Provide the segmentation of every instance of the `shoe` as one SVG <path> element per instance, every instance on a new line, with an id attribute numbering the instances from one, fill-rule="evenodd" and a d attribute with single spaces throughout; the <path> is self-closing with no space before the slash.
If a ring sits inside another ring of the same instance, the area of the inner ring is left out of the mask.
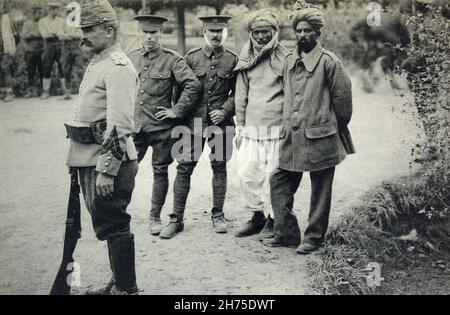
<path id="1" fill-rule="evenodd" d="M 259 235 L 260 240 L 270 239 L 271 238 L 275 237 L 274 228 L 274 220 L 269 216 L 263 229 Z"/>
<path id="2" fill-rule="evenodd" d="M 29 99 L 34 97 L 34 90 L 33 88 L 29 88 L 26 93 L 23 97 L 26 99 Z"/>
<path id="3" fill-rule="evenodd" d="M 160 235 L 162 230 L 163 230 L 163 226 L 160 218 L 151 216 L 150 218 L 149 227 L 150 234 L 154 236 L 158 236 Z"/>
<path id="4" fill-rule="evenodd" d="M 163 228 L 163 229 L 160 234 L 160 238 L 163 239 L 171 239 L 184 230 L 184 223 L 179 220 L 176 215 L 171 215 L 170 218 L 171 219 L 169 225 Z"/>
<path id="5" fill-rule="evenodd" d="M 62 100 L 71 100 L 73 98 L 70 92 L 66 92 L 63 97 Z"/>
<path id="6" fill-rule="evenodd" d="M 313 253 L 317 251 L 322 248 L 322 245 L 315 245 L 308 243 L 304 242 L 298 247 L 297 252 L 298 254 L 303 255 L 308 255 Z"/>
<path id="7" fill-rule="evenodd" d="M 46 100 L 50 98 L 50 97 L 49 93 L 44 91 L 45 92 L 42 92 L 40 99 L 42 100 Z"/>
<path id="8" fill-rule="evenodd" d="M 299 246 L 299 243 L 297 242 L 292 243 L 288 242 L 283 239 L 276 236 L 275 237 L 270 239 L 265 239 L 262 244 L 268 247 L 286 247 L 295 249 L 296 248 Z"/>
<path id="9" fill-rule="evenodd" d="M 223 211 L 220 210 L 216 208 L 215 207 L 212 211 L 212 219 L 214 230 L 216 233 L 220 234 L 224 234 L 228 232 L 227 224 Z"/>
<path id="10" fill-rule="evenodd" d="M 87 290 L 85 293 L 85 295 L 90 296 L 104 296 L 111 295 L 112 293 L 112 288 L 114 287 L 115 283 L 114 277 L 112 277 L 108 284 L 102 287 L 93 289 L 91 290 Z"/>
<path id="11" fill-rule="evenodd" d="M 6 94 L 5 98 L 2 100 L 5 102 L 11 102 L 15 100 L 15 96 L 13 92 L 12 91 L 8 91 Z"/>
<path id="12" fill-rule="evenodd" d="M 111 290 L 111 295 L 116 296 L 126 296 L 130 295 L 131 296 L 135 296 L 139 295 L 139 291 L 137 287 L 137 286 L 128 291 L 121 291 L 118 287 L 114 285 Z"/>
<path id="13" fill-rule="evenodd" d="M 246 237 L 254 235 L 260 233 L 264 227 L 266 223 L 266 220 L 263 213 L 261 212 L 255 212 L 254 215 L 251 220 L 246 223 L 235 235 L 237 237 Z"/>

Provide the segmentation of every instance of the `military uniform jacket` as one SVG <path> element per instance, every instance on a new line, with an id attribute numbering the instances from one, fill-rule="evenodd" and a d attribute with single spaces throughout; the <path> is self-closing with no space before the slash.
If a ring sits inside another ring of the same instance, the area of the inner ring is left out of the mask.
<path id="1" fill-rule="evenodd" d="M 135 132 L 149 132 L 165 130 L 169 129 L 180 123 L 180 121 L 186 118 L 193 109 L 197 102 L 201 88 L 201 85 L 193 72 L 186 63 L 183 57 L 176 52 L 160 46 L 153 51 L 149 51 L 143 48 L 138 50 L 133 51 L 128 55 L 137 70 L 139 78 L 139 83 L 138 94 L 136 102 L 135 125 Z M 157 118 L 158 107 L 172 108 L 178 119 L 167 119 L 162 121 Z M 177 90 L 180 92 L 177 96 Z"/>
<path id="2" fill-rule="evenodd" d="M 347 153 L 354 153 L 351 138 L 347 128 L 352 116 L 352 87 L 350 79 L 339 59 L 332 53 L 322 48 L 320 42 L 303 60 L 296 51 L 288 55 L 284 65 L 283 75 L 285 95 L 283 111 L 283 116 L 285 135 L 280 144 L 280 168 L 300 172 L 308 172 L 317 171 L 336 166 L 344 160 Z"/>
<path id="3" fill-rule="evenodd" d="M 193 113 L 192 119 L 197 118 L 202 118 L 204 128 L 208 126 L 215 125 L 210 121 L 209 113 L 219 109 L 224 111 L 226 115 L 226 120 L 219 126 L 223 128 L 227 126 L 234 126 L 235 105 L 234 96 L 236 81 L 234 74 L 234 69 L 237 63 L 238 59 L 237 55 L 233 52 L 222 47 L 214 49 L 206 45 L 202 48 L 198 48 L 191 51 L 186 55 L 186 61 L 202 84 L 202 91 L 196 109 Z"/>
<path id="4" fill-rule="evenodd" d="M 137 160 L 137 154 L 132 137 L 134 126 L 134 110 L 137 88 L 137 75 L 134 66 L 118 44 L 95 56 L 87 68 L 84 78 L 80 86 L 80 101 L 76 109 L 74 121 L 68 124 L 75 125 L 87 125 L 106 119 L 107 127 L 102 145 L 78 143 L 72 140 L 68 156 L 67 165 L 71 167 L 87 167 L 96 166 L 96 171 L 113 176 L 117 175 L 122 161 Z"/>

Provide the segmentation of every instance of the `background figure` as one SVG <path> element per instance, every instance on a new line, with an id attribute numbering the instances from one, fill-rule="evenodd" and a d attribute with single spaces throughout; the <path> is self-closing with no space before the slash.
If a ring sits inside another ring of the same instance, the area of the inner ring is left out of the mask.
<path id="1" fill-rule="evenodd" d="M 41 88 L 43 72 L 42 56 L 44 44 L 39 28 L 38 24 L 44 13 L 40 6 L 32 6 L 29 18 L 23 25 L 22 36 L 25 47 L 25 60 L 27 68 L 28 80 L 27 91 L 24 97 L 29 98 L 37 96 L 38 92 Z M 36 87 L 36 73 L 39 81 Z"/>
<path id="2" fill-rule="evenodd" d="M 13 87 L 14 83 L 13 76 L 15 68 L 15 62 L 14 58 L 16 51 L 16 39 L 14 36 L 14 27 L 8 14 L 8 9 L 3 2 L 0 7 L 0 84 L 3 88 L 0 94 L 4 102 L 12 102 L 15 98 Z"/>
<path id="3" fill-rule="evenodd" d="M 61 58 L 61 62 L 65 81 L 62 82 L 66 85 L 63 85 L 65 96 L 64 94 L 64 99 L 68 100 L 72 98 L 71 93 L 71 88 L 73 71 L 75 65 L 83 63 L 84 57 L 83 53 L 80 47 L 80 42 L 82 33 L 80 29 L 76 28 L 65 23 L 58 33 L 58 38 L 62 41 Z M 68 14 L 70 11 L 68 9 Z"/>
<path id="4" fill-rule="evenodd" d="M 51 73 L 55 62 L 57 63 L 61 84 L 66 94 L 66 85 L 65 80 L 63 77 L 63 73 L 61 59 L 61 42 L 57 36 L 61 29 L 65 26 L 66 22 L 60 15 L 60 3 L 53 2 L 48 4 L 49 11 L 47 16 L 43 18 L 39 21 L 39 29 L 44 40 L 43 69 L 43 92 L 40 99 L 48 99 L 50 95 L 49 94 L 51 83 Z"/>

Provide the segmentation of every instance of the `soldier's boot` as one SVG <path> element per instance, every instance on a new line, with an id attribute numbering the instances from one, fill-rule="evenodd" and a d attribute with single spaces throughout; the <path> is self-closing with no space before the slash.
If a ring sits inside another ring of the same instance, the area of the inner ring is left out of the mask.
<path id="1" fill-rule="evenodd" d="M 259 235 L 260 240 L 263 240 L 272 238 L 275 236 L 274 229 L 274 220 L 269 216 L 263 229 Z"/>
<path id="2" fill-rule="evenodd" d="M 136 295 L 139 293 L 136 282 L 135 261 L 135 253 L 134 236 L 132 235 L 129 237 L 121 237 L 109 240 L 108 240 L 111 250 L 111 257 L 113 264 L 115 283 L 111 290 L 111 295 Z"/>
<path id="3" fill-rule="evenodd" d="M 28 88 L 24 96 L 22 96 L 26 99 L 32 98 L 32 88 Z"/>
<path id="4" fill-rule="evenodd" d="M 176 214 L 171 214 L 170 217 L 170 223 L 166 227 L 165 226 L 161 232 L 160 237 L 162 239 L 171 239 L 184 230 L 184 224 L 183 220 L 178 218 Z"/>
<path id="5" fill-rule="evenodd" d="M 112 294 L 112 290 L 115 284 L 115 282 L 114 275 L 109 282 L 104 286 L 97 288 L 92 289 L 85 292 L 85 295 L 92 296 L 105 296 L 110 295 Z"/>
<path id="6" fill-rule="evenodd" d="M 226 220 L 223 211 L 217 208 L 213 208 L 212 211 L 212 219 L 214 231 L 219 234 L 224 234 L 228 232 L 228 229 Z"/>
<path id="7" fill-rule="evenodd" d="M 251 220 L 246 223 L 235 235 L 237 237 L 245 237 L 254 235 L 260 233 L 264 227 L 266 223 L 266 219 L 263 212 L 261 211 L 256 211 L 253 216 Z"/>
<path id="8" fill-rule="evenodd" d="M 115 283 L 113 262 L 111 249 L 110 242 L 108 242 L 108 253 L 111 271 L 112 271 L 112 275 L 110 281 L 105 285 L 101 287 L 92 289 L 85 292 L 85 295 L 94 296 L 104 296 L 111 295 L 112 288 L 114 287 Z"/>
<path id="9" fill-rule="evenodd" d="M 0 99 L 3 100 L 5 98 L 6 94 L 6 88 L 0 88 Z"/>
<path id="10" fill-rule="evenodd" d="M 15 100 L 15 96 L 12 88 L 7 88 L 6 91 L 6 95 L 4 99 L 2 100 L 5 102 L 11 102 Z"/>
<path id="11" fill-rule="evenodd" d="M 149 225 L 149 231 L 152 236 L 158 236 L 160 235 L 162 230 L 163 230 L 163 226 L 161 220 L 161 219 L 158 215 L 158 217 L 152 215 L 150 216 Z"/>
<path id="12" fill-rule="evenodd" d="M 43 79 L 43 91 L 41 95 L 41 100 L 45 100 L 49 99 L 50 95 L 49 92 L 51 84 L 51 79 Z"/>
<path id="13" fill-rule="evenodd" d="M 63 95 L 63 100 L 68 100 L 72 99 L 72 95 L 71 94 L 70 89 L 67 88 L 66 80 L 64 79 L 60 79 L 61 85 L 63 89 L 64 97 Z"/>

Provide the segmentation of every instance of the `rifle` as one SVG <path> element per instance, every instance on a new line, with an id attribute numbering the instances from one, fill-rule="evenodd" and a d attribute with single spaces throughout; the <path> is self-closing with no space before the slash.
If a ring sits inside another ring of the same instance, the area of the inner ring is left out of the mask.
<path id="1" fill-rule="evenodd" d="M 74 168 L 70 168 L 71 181 L 70 194 L 69 199 L 66 224 L 64 244 L 63 257 L 59 270 L 51 290 L 50 295 L 70 295 L 73 273 L 72 267 L 74 262 L 73 254 L 79 239 L 81 238 L 81 228 L 80 188 L 78 178 L 78 171 Z"/>

